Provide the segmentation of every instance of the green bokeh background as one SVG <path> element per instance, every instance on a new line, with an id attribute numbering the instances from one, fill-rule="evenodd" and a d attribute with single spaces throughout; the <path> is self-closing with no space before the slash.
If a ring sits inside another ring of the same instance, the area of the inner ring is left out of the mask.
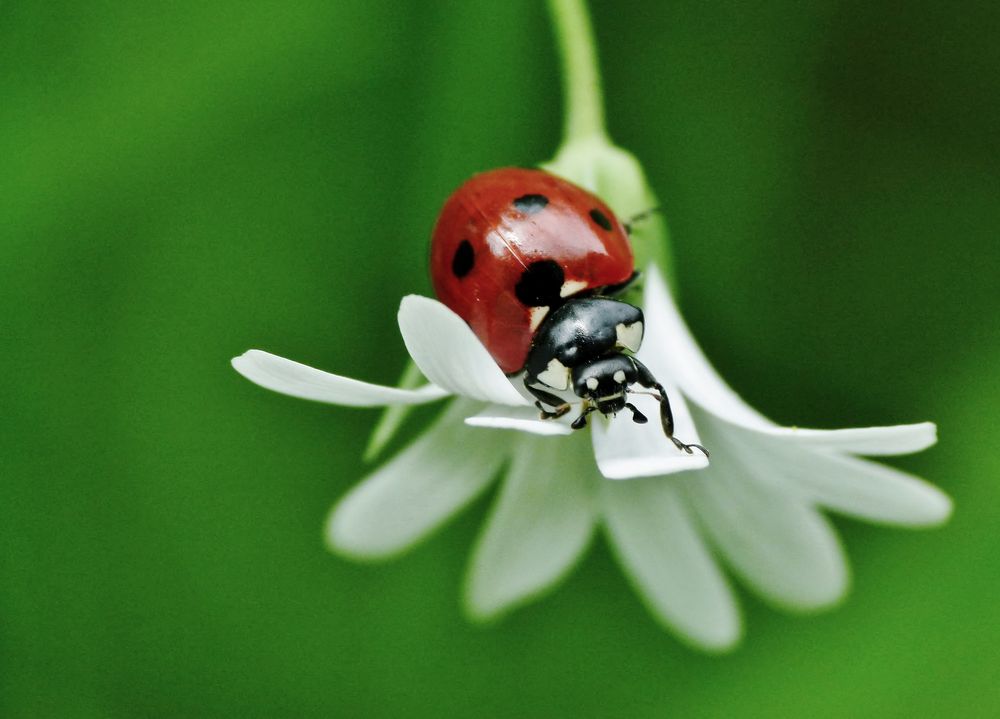
<path id="1" fill-rule="evenodd" d="M 835 717 L 996 716 L 1000 705 L 1000 543 L 998 539 L 1000 384 L 1000 132 L 1000 4 L 970 2 L 594 2 L 611 133 L 642 160 L 672 224 L 682 303 L 707 352 L 742 395 L 779 422 L 825 427 L 937 420 L 942 442 L 929 452 L 894 462 L 937 483 L 956 499 L 956 515 L 942 531 L 904 532 L 837 520 L 854 567 L 853 594 L 837 611 L 806 618 L 777 613 L 743 593 L 748 639 L 733 655 L 712 658 L 687 650 L 649 618 L 599 541 L 568 583 L 492 628 L 463 621 L 457 595 L 467 553 L 489 500 L 485 498 L 408 557 L 385 565 L 359 566 L 327 554 L 320 539 L 327 508 L 366 471 L 359 454 L 378 414 L 296 401 L 257 389 L 229 369 L 228 358 L 252 346 L 370 381 L 394 383 L 406 357 L 393 320 L 401 294 L 428 291 L 426 241 L 442 198 L 474 170 L 546 160 L 558 142 L 561 114 L 556 58 L 541 2 L 339 2 L 6 3 L 0 12 L 0 710 L 4 717 L 397 716 Z"/>

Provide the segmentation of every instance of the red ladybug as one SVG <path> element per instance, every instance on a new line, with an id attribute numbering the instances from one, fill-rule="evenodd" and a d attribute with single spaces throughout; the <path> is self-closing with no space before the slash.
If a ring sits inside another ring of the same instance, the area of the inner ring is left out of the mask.
<path id="1" fill-rule="evenodd" d="M 561 417 L 573 406 L 555 393 L 571 390 L 582 402 L 582 411 L 572 425 L 576 430 L 586 425 L 586 416 L 595 410 L 610 416 L 628 407 L 637 423 L 648 421 L 625 397 L 635 383 L 657 392 L 664 432 L 678 447 L 690 453 L 692 448 L 673 437 L 673 421 L 665 390 L 631 353 L 639 350 L 643 334 L 642 310 L 610 297 L 637 277 L 626 227 L 600 198 L 565 180 L 541 170 L 506 168 L 480 174 L 467 181 L 446 201 L 433 232 L 430 256 L 431 277 L 438 298 L 467 322 L 506 374 L 524 373 L 524 383 L 545 418 Z"/>
<path id="2" fill-rule="evenodd" d="M 625 228 L 605 203 L 588 192 L 560 178 L 540 170 L 505 168 L 477 175 L 460 187 L 445 203 L 434 231 L 431 249 L 431 274 L 437 296 L 469 324 L 505 373 L 516 373 L 523 368 L 534 332 L 548 312 L 575 294 L 628 282 L 634 271 L 634 260 Z"/>

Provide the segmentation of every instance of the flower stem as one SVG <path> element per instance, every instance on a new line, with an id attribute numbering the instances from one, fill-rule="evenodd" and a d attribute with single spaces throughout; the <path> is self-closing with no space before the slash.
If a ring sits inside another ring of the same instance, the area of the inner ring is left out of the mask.
<path id="1" fill-rule="evenodd" d="M 545 170 L 571 181 L 595 194 L 609 204 L 619 216 L 627 218 L 659 206 L 655 194 L 650 189 L 641 165 L 630 153 L 614 145 L 606 132 L 602 88 L 592 27 L 584 0 L 547 0 L 561 63 L 565 104 L 564 137 L 553 158 L 540 166 Z M 636 267 L 643 268 L 652 263 L 657 265 L 670 279 L 673 265 L 670 259 L 667 227 L 663 216 L 654 215 L 637 226 L 631 236 Z"/>
<path id="2" fill-rule="evenodd" d="M 567 144 L 584 139 L 606 139 L 602 88 L 592 27 L 584 0 L 548 0 L 548 5 L 553 24 L 562 67 L 565 113 L 563 142 Z"/>

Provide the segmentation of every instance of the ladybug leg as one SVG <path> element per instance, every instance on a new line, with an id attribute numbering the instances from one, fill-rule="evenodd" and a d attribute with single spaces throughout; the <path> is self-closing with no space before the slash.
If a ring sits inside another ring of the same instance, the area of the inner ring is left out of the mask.
<path id="1" fill-rule="evenodd" d="M 572 429 L 577 430 L 584 428 L 587 424 L 587 416 L 598 408 L 594 405 L 586 405 L 581 413 L 571 424 Z"/>
<path id="2" fill-rule="evenodd" d="M 568 413 L 571 409 L 571 405 L 555 395 L 545 391 L 529 385 L 525 381 L 525 386 L 529 392 L 540 400 L 535 403 L 536 407 L 540 410 L 542 419 L 553 419 L 561 417 Z M 555 408 L 554 410 L 549 410 L 544 407 L 543 403 Z"/>
<path id="3" fill-rule="evenodd" d="M 672 412 L 667 394 L 663 387 L 643 364 L 631 356 L 631 360 L 635 366 L 637 373 L 636 382 L 644 387 L 652 389 L 657 393 L 659 402 L 661 423 L 664 433 L 674 444 L 679 449 L 689 454 L 693 454 L 693 448 L 699 449 L 706 457 L 710 457 L 708 449 L 699 444 L 687 444 L 674 437 L 674 422 Z"/>
<path id="4" fill-rule="evenodd" d="M 557 419 L 563 416 L 569 412 L 571 408 L 571 404 L 565 403 L 557 407 L 555 411 L 550 411 L 545 409 L 541 402 L 536 401 L 535 406 L 540 410 L 542 419 Z"/>
<path id="5" fill-rule="evenodd" d="M 640 411 L 631 403 L 626 403 L 626 407 L 632 412 L 632 417 L 634 422 L 638 424 L 644 424 L 648 422 L 648 420 L 644 414 Z"/>

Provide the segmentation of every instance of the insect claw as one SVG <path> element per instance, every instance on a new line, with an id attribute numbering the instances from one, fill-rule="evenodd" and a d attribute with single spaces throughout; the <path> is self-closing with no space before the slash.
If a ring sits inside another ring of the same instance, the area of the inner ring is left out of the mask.
<path id="1" fill-rule="evenodd" d="M 688 444 L 681 441 L 675 437 L 671 436 L 670 438 L 677 448 L 689 454 L 693 454 L 693 448 L 696 448 L 704 454 L 706 458 L 710 457 L 709 451 L 702 445 L 694 443 Z"/>

